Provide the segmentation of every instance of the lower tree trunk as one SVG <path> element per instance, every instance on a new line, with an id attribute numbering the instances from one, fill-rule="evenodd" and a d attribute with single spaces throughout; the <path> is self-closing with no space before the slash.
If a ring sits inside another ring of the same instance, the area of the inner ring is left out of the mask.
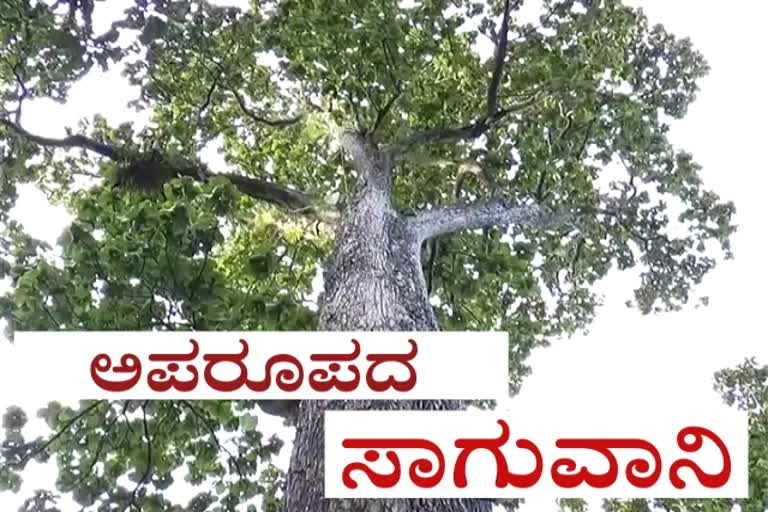
<path id="1" fill-rule="evenodd" d="M 325 289 L 320 299 L 320 329 L 332 331 L 424 331 L 437 330 L 436 318 L 428 301 L 420 260 L 420 243 L 391 208 L 389 196 L 391 178 L 378 150 L 371 146 L 352 145 L 351 152 L 363 177 L 359 194 L 345 214 L 338 231 L 332 263 L 325 273 Z M 489 512 L 492 506 L 488 500 L 453 499 L 329 500 L 324 498 L 324 411 L 328 409 L 343 410 L 370 409 L 459 409 L 462 403 L 455 401 L 325 401 L 312 400 L 301 402 L 283 506 L 284 512 Z"/>

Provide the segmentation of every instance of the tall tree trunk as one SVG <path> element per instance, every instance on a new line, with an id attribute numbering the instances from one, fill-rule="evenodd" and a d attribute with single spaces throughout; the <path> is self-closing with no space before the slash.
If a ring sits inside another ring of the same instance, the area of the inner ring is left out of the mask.
<path id="1" fill-rule="evenodd" d="M 359 178 L 357 194 L 345 213 L 339 227 L 331 266 L 325 272 L 325 289 L 320 301 L 320 329 L 332 331 L 437 331 L 437 323 L 428 299 L 420 261 L 420 242 L 393 210 L 391 204 L 391 163 L 386 154 L 363 136 L 349 134 L 343 140 L 345 150 L 350 154 Z M 459 409 L 461 404 L 455 401 L 324 401 L 311 400 L 301 402 L 283 507 L 284 512 L 489 512 L 492 504 L 485 500 L 456 499 L 346 500 L 325 500 L 323 484 L 324 446 L 323 412 L 327 409 L 348 410 L 365 409 Z"/>

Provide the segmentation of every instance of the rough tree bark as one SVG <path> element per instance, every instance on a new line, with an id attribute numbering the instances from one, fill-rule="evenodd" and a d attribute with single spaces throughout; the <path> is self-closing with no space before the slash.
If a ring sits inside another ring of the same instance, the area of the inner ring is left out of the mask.
<path id="1" fill-rule="evenodd" d="M 335 248 L 330 267 L 325 272 L 325 288 L 320 301 L 320 329 L 334 331 L 429 331 L 438 329 L 436 319 L 429 303 L 420 261 L 420 251 L 423 240 L 411 219 L 398 216 L 391 206 L 391 157 L 364 136 L 348 134 L 343 141 L 344 148 L 349 154 L 359 178 L 358 191 L 343 216 L 338 228 Z M 470 499 L 324 500 L 323 482 L 324 448 L 323 411 L 327 409 L 458 409 L 461 403 L 453 401 L 303 401 L 300 408 L 284 501 L 284 512 L 434 512 L 489 512 L 492 506 L 491 501 Z"/>

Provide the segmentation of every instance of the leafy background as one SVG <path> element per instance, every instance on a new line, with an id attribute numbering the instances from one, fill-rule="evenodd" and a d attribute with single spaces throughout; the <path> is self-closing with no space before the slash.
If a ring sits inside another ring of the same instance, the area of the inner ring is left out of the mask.
<path id="1" fill-rule="evenodd" d="M 713 371 L 737 364 L 743 355 L 763 353 L 760 292 L 765 289 L 763 226 L 765 178 L 759 156 L 766 108 L 761 92 L 766 84 L 759 67 L 761 5 L 742 10 L 691 2 L 667 3 L 642 3 L 674 32 L 692 35 L 712 67 L 712 75 L 702 81 L 702 93 L 685 120 L 673 126 L 672 141 L 695 152 L 708 185 L 738 204 L 740 231 L 733 239 L 738 261 L 724 264 L 698 291 L 713 298 L 711 307 L 703 311 L 685 310 L 674 315 L 645 320 L 619 307 L 636 282 L 623 275 L 600 284 L 607 298 L 589 337 L 535 352 L 529 364 L 536 369 L 519 396 L 520 404 L 565 400 L 561 388 L 585 381 L 583 392 L 589 392 L 590 376 L 624 379 L 631 361 L 638 375 L 651 375 L 660 386 L 687 380 L 688 386 L 675 385 L 674 390 L 710 389 Z M 165 204 L 132 202 L 124 210 L 119 195 L 75 195 L 72 206 L 98 230 L 113 229 L 110 246 L 91 256 L 87 229 L 65 232 L 65 250 L 82 251 L 69 257 L 82 265 L 64 276 L 43 265 L 23 283 L 31 291 L 49 288 L 52 294 L 64 286 L 70 300 L 86 302 L 91 298 L 71 275 L 94 275 L 96 262 L 106 262 L 119 273 L 130 245 L 129 234 L 140 227 L 135 218 L 152 223 L 152 215 L 165 216 L 154 221 L 179 228 L 146 249 L 147 253 L 179 255 L 177 260 L 156 262 L 155 273 L 147 278 L 159 290 L 172 290 L 181 280 L 194 295 L 185 299 L 189 313 L 222 329 L 231 324 L 256 329 L 293 325 L 306 328 L 312 319 L 300 305 L 313 291 L 314 270 L 298 264 L 296 272 L 285 273 L 288 282 L 271 282 L 263 277 L 282 262 L 273 260 L 269 249 L 286 237 L 285 246 L 310 260 L 328 250 L 321 237 L 305 239 L 306 225 L 288 225 L 274 234 L 275 216 L 270 211 L 250 220 L 252 229 L 236 235 L 236 244 L 250 248 L 248 261 L 237 260 L 242 251 L 233 250 L 221 268 L 210 268 L 191 256 L 222 234 L 204 212 L 233 207 L 226 186 L 214 183 L 206 188 L 188 187 L 182 181 L 169 188 L 166 199 L 183 196 L 197 207 L 180 211 L 172 200 Z M 200 454 L 190 473 L 221 479 L 217 453 L 206 431 L 204 416 L 245 433 L 240 441 L 248 444 L 257 473 L 263 476 L 256 491 L 268 492 L 276 471 L 263 465 L 280 444 L 253 430 L 255 409 L 246 402 L 235 409 L 204 403 L 196 414 L 187 408 L 190 439 L 163 454 L 171 465 L 187 449 Z M 43 100 L 28 105 L 24 124 L 38 133 L 61 135 L 58 126 L 76 126 L 78 119 L 100 113 L 114 126 L 136 116 L 123 108 L 124 100 L 136 94 L 124 88 L 124 79 L 106 81 L 91 74 L 75 87 L 68 108 L 74 120 L 51 115 L 62 107 Z M 754 414 L 755 455 L 753 487 L 757 489 L 750 512 L 760 510 L 765 471 L 765 417 Z M 41 237 L 52 244 L 66 229 L 52 225 L 58 214 L 46 214 L 40 219 L 41 198 L 27 192 L 22 195 L 16 212 L 48 228 Z M 731 387 L 748 385 L 764 396 L 765 378 L 748 367 L 723 377 Z M 230 297 L 208 284 L 216 272 L 254 292 Z M 159 307 L 154 303 L 144 306 L 140 300 L 120 301 L 126 290 L 106 287 L 103 300 L 115 300 L 115 308 Z M 165 112 L 167 129 L 184 133 L 184 104 L 173 105 Z M 116 462 L 115 471 L 145 463 L 139 450 Z M 121 310 L 119 315 L 88 319 L 96 324 L 141 316 L 141 311 Z M 244 325 L 251 315 L 220 315 L 236 309 L 263 311 L 258 324 Z M 263 153 L 242 150 L 240 165 L 260 166 Z M 73 413 L 48 406 L 45 416 L 65 423 Z M 707 504 L 686 504 L 693 510 L 728 510 L 729 504 L 711 502 Z M 6 439 L 13 439 L 20 418 L 13 414 L 6 417 Z M 92 205 L 102 201 L 115 202 L 117 213 L 112 218 Z M 29 322 L 50 322 L 47 312 L 31 307 Z M 138 429 L 136 446 L 140 446 L 141 410 L 126 411 Z M 273 291 L 289 288 L 297 295 L 266 302 L 258 297 L 281 296 Z M 260 146 L 264 152 L 281 155 L 280 140 Z M 166 409 L 154 411 L 159 421 L 178 412 L 166 404 Z M 615 505 L 615 510 L 643 510 L 644 503 Z M 228 481 L 219 494 L 254 491 L 235 488 Z M 84 314 L 76 304 L 58 304 L 64 310 Z M 266 241 L 264 253 L 251 251 L 255 241 Z M 232 137 L 230 153 L 236 155 L 242 142 Z M 98 448 L 98 436 L 90 436 L 89 450 Z M 434 104 L 446 103 L 438 88 Z M 30 404 L 25 410 L 30 414 L 41 404 Z M 204 309 L 207 303 L 214 303 L 219 311 Z M 67 443 L 57 453 L 66 458 Z M 190 96 L 207 92 L 189 90 Z M 313 173 L 313 179 L 321 179 L 322 173 Z M 169 317 L 174 306 L 167 302 Z M 17 403 L 15 396 L 2 399 Z M 160 488 L 168 481 L 153 482 Z M 46 191 L 46 182 L 36 184 Z M 33 240 L 28 245 L 34 257 Z"/>

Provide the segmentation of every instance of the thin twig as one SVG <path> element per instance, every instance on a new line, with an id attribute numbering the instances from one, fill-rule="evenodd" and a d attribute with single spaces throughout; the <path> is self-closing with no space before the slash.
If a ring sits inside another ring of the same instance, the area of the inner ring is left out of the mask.
<path id="1" fill-rule="evenodd" d="M 232 454 L 228 449 L 221 444 L 216 433 L 207 416 L 202 414 L 200 411 L 187 400 L 182 400 L 181 404 L 188 408 L 193 414 L 196 417 L 201 421 L 208 431 L 212 438 L 217 448 L 228 456 L 230 464 L 234 467 L 240 479 L 245 478 L 239 463 L 239 459 Z"/>
<path id="2" fill-rule="evenodd" d="M 303 113 L 290 118 L 273 120 L 262 117 L 258 115 L 252 110 L 246 106 L 243 97 L 234 89 L 229 89 L 232 94 L 234 95 L 241 110 L 252 120 L 257 123 L 265 124 L 272 127 L 283 127 L 292 125 L 298 123 L 304 117 Z"/>
<path id="3" fill-rule="evenodd" d="M 139 490 L 145 485 L 149 478 L 152 466 L 152 440 L 149 432 L 146 409 L 148 402 L 148 400 L 142 404 L 142 415 L 143 435 L 146 445 L 146 449 L 147 463 L 146 468 L 139 481 L 132 492 L 129 500 L 123 511 L 132 507 L 134 507 L 141 511 L 141 507 L 136 504 L 136 500 Z"/>
<path id="4" fill-rule="evenodd" d="M 106 427 L 101 435 L 95 452 L 88 466 L 87 470 L 83 471 L 77 481 L 70 488 L 71 491 L 79 487 L 82 482 L 90 475 L 95 465 L 98 461 L 105 443 L 108 439 L 112 429 L 121 416 L 126 412 L 129 402 L 125 400 L 123 406 L 121 413 L 116 413 L 114 417 Z"/>
<path id="5" fill-rule="evenodd" d="M 63 427 L 44 443 L 25 455 L 18 463 L 12 464 L 15 468 L 23 469 L 30 460 L 43 452 L 65 433 L 77 422 L 88 414 L 104 402 L 103 400 L 100 400 L 91 405 L 76 415 L 62 426 Z M 6 466 L 11 466 L 11 464 L 7 462 Z"/>

